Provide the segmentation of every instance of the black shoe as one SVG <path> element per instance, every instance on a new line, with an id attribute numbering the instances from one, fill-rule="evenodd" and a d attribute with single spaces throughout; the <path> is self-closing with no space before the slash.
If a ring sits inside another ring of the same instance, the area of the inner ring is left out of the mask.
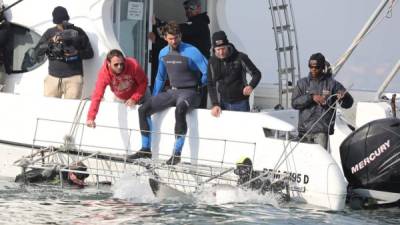
<path id="1" fill-rule="evenodd" d="M 142 158 L 150 158 L 150 159 L 152 158 L 152 154 L 150 149 L 144 148 L 143 148 L 136 153 L 131 155 L 129 155 L 127 157 L 128 160 L 132 160 Z"/>
<path id="2" fill-rule="evenodd" d="M 171 158 L 167 160 L 166 163 L 168 165 L 175 165 L 181 162 L 181 156 L 179 155 L 174 155 L 170 157 Z"/>

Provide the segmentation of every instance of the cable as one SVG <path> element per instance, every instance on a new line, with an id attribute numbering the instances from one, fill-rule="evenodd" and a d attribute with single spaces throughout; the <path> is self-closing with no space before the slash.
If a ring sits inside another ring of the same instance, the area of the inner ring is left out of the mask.
<path id="1" fill-rule="evenodd" d="M 289 140 L 273 169 L 272 172 L 268 171 L 265 172 L 257 176 L 242 184 L 238 185 L 240 187 L 245 186 L 258 179 L 262 177 L 267 177 L 264 179 L 268 179 L 273 176 L 273 172 L 275 171 L 285 162 L 289 155 L 291 155 L 293 152 L 297 147 L 311 131 L 316 124 L 332 109 L 336 111 L 337 106 L 338 102 L 342 99 L 336 99 L 330 106 L 329 104 L 329 109 L 324 112 L 311 126 L 307 132 L 299 139 L 294 147 L 288 152 L 287 153 L 287 148 L 293 141 L 294 140 Z M 338 95 L 336 94 L 332 94 L 334 95 L 330 95 L 327 99 L 327 101 L 332 98 Z M 331 122 L 332 120 L 333 122 L 333 116 L 336 114 L 332 114 Z M 348 92 L 347 89 L 346 90 L 343 94 L 345 94 Z M 286 155 L 285 157 L 283 156 Z"/>

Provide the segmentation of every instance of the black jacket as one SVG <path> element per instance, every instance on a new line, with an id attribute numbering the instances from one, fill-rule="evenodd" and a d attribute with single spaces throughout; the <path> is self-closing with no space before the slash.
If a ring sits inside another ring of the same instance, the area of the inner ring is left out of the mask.
<path id="1" fill-rule="evenodd" d="M 1 18 L 1 16 L 0 16 L 0 20 L 3 20 L 1 25 L 0 23 L 0 67 L 2 63 L 3 65 L 4 63 L 4 67 L 7 74 L 9 74 L 12 72 L 12 68 L 13 48 L 13 43 L 11 26 L 9 22 L 4 18 Z"/>
<path id="2" fill-rule="evenodd" d="M 78 40 L 74 42 L 74 46 L 78 51 L 79 59 L 71 61 L 52 59 L 49 58 L 49 74 L 53 76 L 61 78 L 68 77 L 75 75 L 83 74 L 83 70 L 82 59 L 91 59 L 94 55 L 93 50 L 86 34 L 81 28 L 74 26 L 73 27 L 74 30 L 78 31 Z M 43 55 L 48 52 L 50 47 L 49 42 L 56 34 L 60 32 L 57 27 L 53 27 L 48 29 L 43 35 L 35 49 L 36 58 Z"/>
<path id="3" fill-rule="evenodd" d="M 327 74 L 323 73 L 318 79 L 312 79 L 310 74 L 308 77 L 300 79 L 297 83 L 292 95 L 292 107 L 299 110 L 299 118 L 298 129 L 300 137 L 310 130 L 309 134 L 326 133 L 333 134 L 334 130 L 335 115 L 335 111 L 334 109 L 337 98 L 335 97 L 327 98 L 328 100 L 326 104 L 322 106 L 313 101 L 312 96 L 314 94 L 329 96 L 336 94 L 340 91 L 345 92 L 346 90 L 341 83 L 332 78 L 331 74 Z M 353 98 L 347 91 L 344 97 L 339 103 L 343 108 L 350 108 L 353 103 Z M 327 110 L 328 112 L 312 128 L 312 126 Z"/>
<path id="4" fill-rule="evenodd" d="M 243 95 L 243 88 L 248 85 L 249 85 L 255 88 L 261 79 L 261 73 L 252 62 L 247 55 L 241 52 L 237 51 L 233 45 L 230 45 L 231 55 L 224 59 L 220 59 L 215 56 L 212 56 L 209 61 L 207 74 L 208 78 L 208 88 L 212 105 L 220 105 L 217 92 L 217 85 L 220 98 L 229 103 L 247 99 L 249 97 Z M 246 73 L 250 74 L 252 78 L 249 84 L 246 78 Z"/>
<path id="5" fill-rule="evenodd" d="M 185 23 L 180 24 L 180 28 L 182 33 L 182 41 L 191 44 L 200 50 L 201 53 L 208 59 L 210 56 L 210 51 L 211 45 L 209 24 L 210 20 L 206 12 L 205 12 L 189 18 L 189 20 Z"/>

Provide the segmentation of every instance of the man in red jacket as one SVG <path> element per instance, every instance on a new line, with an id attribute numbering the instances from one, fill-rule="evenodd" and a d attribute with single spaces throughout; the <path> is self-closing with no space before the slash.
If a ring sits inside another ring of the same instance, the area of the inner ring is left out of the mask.
<path id="1" fill-rule="evenodd" d="M 127 57 L 125 58 L 120 50 L 114 49 L 107 54 L 107 57 L 99 72 L 98 78 L 95 89 L 92 95 L 90 108 L 87 117 L 87 126 L 94 128 L 96 127 L 95 119 L 99 108 L 100 102 L 102 99 L 107 85 L 110 85 L 111 91 L 115 94 L 116 98 L 124 102 L 126 106 L 131 107 L 137 104 L 142 103 L 146 94 L 147 86 L 147 77 L 137 61 L 133 58 Z"/>

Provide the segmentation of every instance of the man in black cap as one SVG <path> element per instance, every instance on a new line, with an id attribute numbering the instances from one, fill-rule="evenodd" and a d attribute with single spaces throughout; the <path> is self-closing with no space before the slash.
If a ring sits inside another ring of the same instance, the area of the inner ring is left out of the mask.
<path id="1" fill-rule="evenodd" d="M 92 58 L 94 54 L 88 38 L 85 32 L 80 28 L 69 23 L 68 22 L 70 18 L 66 9 L 61 6 L 56 6 L 52 12 L 53 22 L 56 26 L 48 29 L 43 35 L 35 50 L 36 57 L 46 54 L 49 59 L 49 75 L 45 78 L 44 87 L 44 96 L 61 98 L 62 96 L 67 99 L 78 99 L 81 97 L 83 84 L 83 69 L 82 60 Z"/>
<path id="2" fill-rule="evenodd" d="M 333 78 L 328 62 L 326 62 L 325 57 L 320 53 L 316 53 L 310 56 L 309 63 L 310 72 L 308 77 L 303 78 L 298 81 L 292 95 L 292 108 L 299 110 L 299 118 L 298 127 L 299 137 L 304 139 L 309 142 L 317 143 L 321 145 L 326 149 L 328 148 L 328 135 L 334 133 L 335 111 L 336 102 L 340 104 L 342 108 L 350 108 L 353 103 L 353 98 L 340 83 Z"/>
<path id="3" fill-rule="evenodd" d="M 200 50 L 200 51 L 208 60 L 210 57 L 210 51 L 211 45 L 209 23 L 210 25 L 210 20 L 206 12 L 202 12 L 202 9 L 200 0 L 186 0 L 183 4 L 185 11 L 186 16 L 188 20 L 184 23 L 180 24 L 180 28 L 182 32 L 182 41 L 191 44 Z M 207 108 L 207 88 L 206 86 L 201 89 L 201 99 L 200 108 Z"/>
<path id="4" fill-rule="evenodd" d="M 211 45 L 210 34 L 210 30 L 208 26 L 210 22 L 207 12 L 202 12 L 201 4 L 200 0 L 186 0 L 183 4 L 185 11 L 186 16 L 188 20 L 187 22 L 180 24 L 180 28 L 182 32 L 182 41 L 191 44 L 200 50 L 200 51 L 208 60 L 210 57 L 210 51 Z"/>
<path id="5" fill-rule="evenodd" d="M 214 55 L 210 58 L 208 66 L 208 88 L 212 105 L 211 112 L 213 116 L 218 117 L 220 116 L 222 110 L 241 111 L 250 111 L 249 100 L 250 95 L 261 79 L 261 73 L 245 53 L 237 51 L 233 44 L 230 44 L 224 31 L 219 31 L 214 33 L 212 37 L 213 51 Z M 252 78 L 250 82 L 247 82 L 246 75 L 248 72 Z M 218 99 L 218 95 L 220 96 L 220 100 Z"/>

